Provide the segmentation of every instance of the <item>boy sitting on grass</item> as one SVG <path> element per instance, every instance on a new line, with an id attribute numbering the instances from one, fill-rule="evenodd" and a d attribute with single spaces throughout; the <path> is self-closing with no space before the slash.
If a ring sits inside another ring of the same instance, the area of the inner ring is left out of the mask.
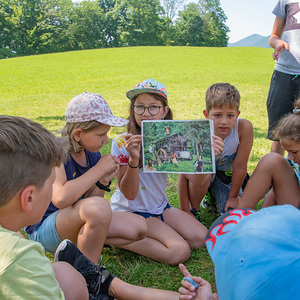
<path id="1" fill-rule="evenodd" d="M 20 237 L 17 231 L 23 227 L 40 221 L 50 202 L 52 194 L 52 187 L 55 177 L 54 167 L 59 166 L 63 158 L 63 149 L 57 144 L 54 136 L 39 124 L 20 117 L 0 116 L 0 238 L 1 242 L 0 251 L 0 278 L 1 284 L 0 299 L 64 299 L 81 300 L 89 298 L 87 286 L 83 276 L 70 265 L 65 262 L 50 263 L 41 244 Z"/>
<path id="2" fill-rule="evenodd" d="M 253 128 L 251 122 L 245 119 L 238 118 L 239 115 L 240 95 L 237 89 L 229 83 L 216 83 L 209 87 L 206 92 L 206 110 L 203 111 L 205 118 L 213 120 L 214 126 L 214 146 L 216 158 L 216 173 L 213 177 L 211 174 L 180 174 L 178 178 L 178 188 L 180 207 L 183 211 L 194 214 L 197 219 L 199 215 L 199 208 L 201 200 L 203 199 L 209 188 L 213 197 L 215 198 L 219 213 L 224 213 L 230 208 L 235 208 L 238 204 L 241 193 L 241 187 L 247 173 L 247 163 L 253 142 Z M 221 146 L 217 147 L 218 138 L 223 140 L 224 147 L 220 152 Z"/>

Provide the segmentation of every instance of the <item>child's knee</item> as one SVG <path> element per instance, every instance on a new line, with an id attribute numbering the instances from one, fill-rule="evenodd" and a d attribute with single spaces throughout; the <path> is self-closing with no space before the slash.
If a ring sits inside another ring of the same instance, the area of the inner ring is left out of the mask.
<path id="1" fill-rule="evenodd" d="M 269 152 L 271 153 L 268 153 L 262 157 L 258 164 L 258 166 L 263 167 L 271 168 L 273 169 L 275 165 L 277 170 L 278 164 L 286 164 L 286 159 L 282 156 L 280 154 L 273 152 Z"/>
<path id="2" fill-rule="evenodd" d="M 181 263 L 183 263 L 189 259 L 191 254 L 191 250 L 190 246 L 186 243 L 182 242 L 184 243 L 180 243 L 171 247 L 169 253 L 167 254 L 166 261 L 169 265 L 177 265 Z"/>
<path id="3" fill-rule="evenodd" d="M 108 201 L 101 197 L 91 197 L 85 199 L 84 207 L 83 209 L 87 219 L 87 221 L 94 223 L 101 223 L 101 224 L 105 223 L 110 224 L 112 216 L 112 212 L 109 204 Z"/>

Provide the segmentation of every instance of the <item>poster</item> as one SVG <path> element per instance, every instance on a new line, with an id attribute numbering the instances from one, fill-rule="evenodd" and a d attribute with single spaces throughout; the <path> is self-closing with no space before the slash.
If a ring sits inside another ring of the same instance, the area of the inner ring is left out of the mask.
<path id="1" fill-rule="evenodd" d="M 142 130 L 143 168 L 144 172 L 169 173 L 180 173 L 203 174 L 208 174 L 215 173 L 215 156 L 212 146 L 213 124 L 212 120 L 204 119 L 202 120 L 146 120 L 142 122 Z"/>

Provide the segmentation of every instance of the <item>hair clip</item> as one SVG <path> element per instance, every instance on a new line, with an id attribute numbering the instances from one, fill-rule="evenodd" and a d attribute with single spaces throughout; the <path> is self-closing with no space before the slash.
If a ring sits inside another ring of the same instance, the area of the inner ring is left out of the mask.
<path id="1" fill-rule="evenodd" d="M 300 111 L 300 109 L 293 109 L 293 113 L 296 114 L 298 114 Z"/>

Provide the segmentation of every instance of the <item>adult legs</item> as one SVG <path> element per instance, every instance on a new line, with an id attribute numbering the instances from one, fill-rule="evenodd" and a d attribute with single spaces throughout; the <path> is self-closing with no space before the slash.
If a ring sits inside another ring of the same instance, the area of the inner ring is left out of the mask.
<path id="1" fill-rule="evenodd" d="M 288 113 L 291 113 L 294 107 L 294 102 L 300 91 L 300 76 L 297 77 L 274 70 L 272 76 L 268 95 L 267 104 L 268 117 L 269 123 L 268 134 L 267 138 L 273 140 L 271 147 L 271 152 L 276 152 L 283 156 L 284 154 L 284 150 L 279 142 L 280 141 L 274 141 L 274 137 L 272 136 L 272 132 L 281 118 Z"/>

